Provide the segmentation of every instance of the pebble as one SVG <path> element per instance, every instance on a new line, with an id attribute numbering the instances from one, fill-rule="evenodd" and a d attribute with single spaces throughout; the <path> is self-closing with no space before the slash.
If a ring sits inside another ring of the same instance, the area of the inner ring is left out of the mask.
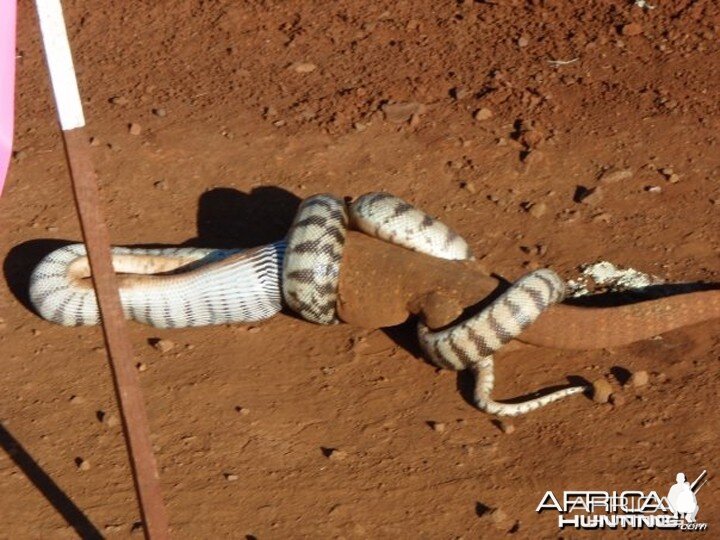
<path id="1" fill-rule="evenodd" d="M 21 150 L 13 152 L 12 156 L 15 162 L 17 162 L 21 161 L 27 157 L 27 153 L 24 150 Z"/>
<path id="2" fill-rule="evenodd" d="M 525 36 L 521 36 L 517 41 L 517 45 L 522 48 L 527 47 L 529 43 L 529 39 Z"/>
<path id="3" fill-rule="evenodd" d="M 506 512 L 499 508 L 495 508 L 484 514 L 483 518 L 485 518 L 492 522 L 497 529 L 500 530 L 506 531 L 512 526 L 513 522 L 509 517 Z"/>
<path id="4" fill-rule="evenodd" d="M 337 449 L 334 448 L 329 450 L 327 454 L 328 459 L 336 461 L 341 461 L 347 458 L 348 456 L 347 452 Z"/>
<path id="5" fill-rule="evenodd" d="M 660 193 L 662 192 L 662 188 L 659 186 L 646 186 L 644 190 L 650 193 Z"/>
<path id="6" fill-rule="evenodd" d="M 547 210 L 547 206 L 543 201 L 538 203 L 534 203 L 530 205 L 527 211 L 532 217 L 539 218 L 546 214 Z"/>
<path id="7" fill-rule="evenodd" d="M 450 94 L 453 99 L 457 100 L 461 100 L 469 96 L 469 91 L 464 87 L 455 87 L 450 90 Z"/>
<path id="8" fill-rule="evenodd" d="M 499 420 L 497 424 L 498 428 L 504 433 L 509 435 L 510 434 L 514 433 L 516 429 L 514 425 L 511 423 L 507 422 L 503 420 Z"/>
<path id="9" fill-rule="evenodd" d="M 580 186 L 577 190 L 575 196 L 575 201 L 592 206 L 596 205 L 601 201 L 603 194 L 602 190 L 598 187 L 591 188 L 587 188 Z"/>
<path id="10" fill-rule="evenodd" d="M 98 138 L 93 136 L 89 138 L 89 142 L 90 146 L 96 147 L 100 145 L 101 144 L 99 139 Z"/>
<path id="11" fill-rule="evenodd" d="M 633 172 L 629 169 L 621 169 L 611 168 L 603 172 L 599 180 L 600 183 L 605 184 L 611 184 L 615 183 L 632 178 Z"/>
<path id="12" fill-rule="evenodd" d="M 140 362 L 136 364 L 136 367 L 139 372 L 143 372 L 147 371 L 148 367 L 144 362 Z"/>
<path id="13" fill-rule="evenodd" d="M 628 24 L 623 25 L 621 29 L 621 34 L 630 37 L 640 35 L 643 31 L 643 27 L 638 23 L 633 22 Z"/>
<path id="14" fill-rule="evenodd" d="M 619 407 L 625 404 L 625 399 L 623 395 L 615 392 L 613 392 L 609 397 L 609 402 L 615 407 Z"/>
<path id="15" fill-rule="evenodd" d="M 129 104 L 129 100 L 126 97 L 122 96 L 116 96 L 109 99 L 109 102 L 114 105 L 125 106 Z"/>
<path id="16" fill-rule="evenodd" d="M 164 354 L 172 350 L 175 346 L 174 342 L 166 339 L 154 339 L 151 343 L 154 349 L 159 351 Z"/>
<path id="17" fill-rule="evenodd" d="M 628 384 L 632 385 L 633 387 L 638 388 L 643 387 L 647 385 L 649 381 L 649 377 L 648 372 L 644 370 L 639 370 L 641 371 L 634 372 L 628 380 Z"/>
<path id="18" fill-rule="evenodd" d="M 386 121 L 393 123 L 404 123 L 410 121 L 413 115 L 421 115 L 426 111 L 426 107 L 424 104 L 416 102 L 400 102 L 402 103 L 384 104 L 381 109 L 384 115 Z"/>
<path id="19" fill-rule="evenodd" d="M 602 378 L 593 382 L 593 400 L 597 403 L 607 403 L 609 399 L 613 392 L 612 387 L 606 379 Z"/>
<path id="20" fill-rule="evenodd" d="M 247 407 L 237 406 L 235 408 L 236 413 L 246 416 L 250 414 L 250 410 Z"/>
<path id="21" fill-rule="evenodd" d="M 460 187 L 473 194 L 477 192 L 477 189 L 473 181 L 465 181 L 460 183 Z"/>
<path id="22" fill-rule="evenodd" d="M 152 108 L 152 113 L 156 116 L 161 117 L 165 117 L 167 114 L 166 110 L 163 108 L 154 108 L 153 110 Z"/>
<path id="23" fill-rule="evenodd" d="M 120 420 L 118 415 L 111 413 L 112 414 L 107 414 L 103 416 L 103 423 L 109 427 L 116 427 L 120 424 Z"/>
<path id="24" fill-rule="evenodd" d="M 91 466 L 91 465 L 89 461 L 82 458 L 76 458 L 75 462 L 78 470 L 82 471 L 86 471 L 90 470 Z"/>
<path id="25" fill-rule="evenodd" d="M 130 134 L 135 136 L 140 135 L 142 131 L 142 127 L 140 124 L 136 123 L 133 123 L 129 124 L 129 132 Z"/>
<path id="26" fill-rule="evenodd" d="M 291 68 L 297 73 L 304 74 L 311 73 L 317 69 L 317 65 L 307 62 L 298 62 L 293 64 L 292 64 Z"/>
<path id="27" fill-rule="evenodd" d="M 236 481 L 240 478 L 239 477 L 237 474 L 231 473 L 224 473 L 224 476 L 226 480 L 230 482 L 235 481 Z"/>
<path id="28" fill-rule="evenodd" d="M 81 404 L 85 402 L 84 398 L 83 398 L 80 396 L 74 395 L 70 397 L 69 401 L 73 404 Z"/>
<path id="29" fill-rule="evenodd" d="M 595 222 L 600 222 L 609 223 L 612 219 L 612 215 L 606 212 L 602 212 L 592 216 L 592 221 Z"/>
<path id="30" fill-rule="evenodd" d="M 164 180 L 159 180 L 153 183 L 153 187 L 156 189 L 163 190 L 167 190 L 168 188 L 167 182 Z"/>
<path id="31" fill-rule="evenodd" d="M 477 121 L 484 121 L 488 120 L 494 116 L 493 111 L 488 108 L 481 108 L 474 113 L 474 119 Z"/>
<path id="32" fill-rule="evenodd" d="M 446 424 L 442 422 L 431 422 L 430 425 L 433 430 L 439 433 L 441 433 L 445 432 L 446 428 Z"/>
<path id="33" fill-rule="evenodd" d="M 674 172 L 672 168 L 667 167 L 659 170 L 660 173 L 664 176 L 667 181 L 674 184 L 680 182 L 680 175 Z"/>

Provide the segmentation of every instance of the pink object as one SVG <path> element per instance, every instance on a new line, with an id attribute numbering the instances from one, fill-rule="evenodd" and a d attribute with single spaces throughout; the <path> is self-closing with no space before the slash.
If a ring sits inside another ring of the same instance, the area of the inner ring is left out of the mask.
<path id="1" fill-rule="evenodd" d="M 16 35 L 15 31 L 16 23 L 16 0 L 0 0 L 0 194 L 3 187 L 11 155 L 14 124 L 14 89 L 16 56 L 15 43 Z"/>

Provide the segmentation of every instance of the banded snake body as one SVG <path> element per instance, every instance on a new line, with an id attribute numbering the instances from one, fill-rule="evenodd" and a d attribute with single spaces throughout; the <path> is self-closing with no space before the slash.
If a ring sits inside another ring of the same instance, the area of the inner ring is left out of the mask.
<path id="1" fill-rule="evenodd" d="M 257 322 L 275 316 L 284 304 L 307 320 L 320 324 L 339 323 L 337 308 L 340 267 L 348 226 L 376 238 L 437 258 L 460 261 L 472 258 L 467 242 L 444 224 L 397 197 L 386 193 L 367 193 L 349 204 L 331 195 L 317 195 L 303 200 L 285 240 L 246 250 L 183 248 L 151 249 L 115 247 L 112 251 L 114 268 L 121 276 L 120 295 L 126 318 L 163 328 L 175 328 L 216 324 Z M 497 350 L 518 336 L 552 305 L 562 301 L 566 293 L 566 283 L 552 270 L 542 269 L 526 274 L 478 314 L 439 330 L 432 330 L 421 319 L 418 323 L 418 336 L 422 350 L 431 362 L 441 368 L 457 370 L 469 369 L 475 376 L 474 404 L 481 410 L 491 414 L 512 416 L 526 413 L 560 399 L 586 391 L 588 386 L 571 386 L 542 396 L 513 403 L 500 403 L 491 398 L 494 380 L 493 357 Z M 35 267 L 30 280 L 29 300 L 42 318 L 64 326 L 92 325 L 100 322 L 87 256 L 83 244 L 72 244 L 51 252 Z"/>

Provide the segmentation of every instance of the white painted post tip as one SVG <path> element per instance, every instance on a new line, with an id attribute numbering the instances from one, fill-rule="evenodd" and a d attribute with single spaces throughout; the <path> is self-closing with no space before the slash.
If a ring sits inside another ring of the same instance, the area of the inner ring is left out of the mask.
<path id="1" fill-rule="evenodd" d="M 36 0 L 36 4 L 45 53 L 49 70 L 60 123 L 62 131 L 66 131 L 85 126 L 85 121 L 75 71 L 60 0 Z"/>

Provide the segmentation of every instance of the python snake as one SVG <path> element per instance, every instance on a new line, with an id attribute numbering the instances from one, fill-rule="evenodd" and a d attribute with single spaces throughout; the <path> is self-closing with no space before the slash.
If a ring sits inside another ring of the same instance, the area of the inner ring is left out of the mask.
<path id="1" fill-rule="evenodd" d="M 340 267 L 347 228 L 351 227 L 372 236 L 435 257 L 451 260 L 465 260 L 473 258 L 467 242 L 449 227 L 397 197 L 386 193 L 367 193 L 347 206 L 343 200 L 331 195 L 316 195 L 303 201 L 285 240 L 248 250 L 231 250 L 186 248 L 152 249 L 115 247 L 112 251 L 114 268 L 119 275 L 121 300 L 126 318 L 163 328 L 175 328 L 216 324 L 256 322 L 273 316 L 281 310 L 283 303 L 306 319 L 319 324 L 339 323 L 336 308 Z M 566 290 L 564 281 L 552 270 L 544 269 L 526 275 L 477 315 L 440 331 L 433 331 L 422 322 L 417 323 L 420 345 L 430 361 L 440 368 L 473 371 L 476 379 L 474 402 L 479 409 L 497 415 L 519 415 L 584 390 L 586 386 L 573 386 L 539 397 L 515 403 L 499 403 L 490 398 L 494 382 L 493 355 L 500 348 L 523 331 L 548 307 L 564 298 Z M 71 244 L 49 254 L 36 267 L 31 275 L 29 297 L 40 316 L 59 325 L 71 326 L 99 324 L 100 319 L 85 249 L 82 244 Z"/>

